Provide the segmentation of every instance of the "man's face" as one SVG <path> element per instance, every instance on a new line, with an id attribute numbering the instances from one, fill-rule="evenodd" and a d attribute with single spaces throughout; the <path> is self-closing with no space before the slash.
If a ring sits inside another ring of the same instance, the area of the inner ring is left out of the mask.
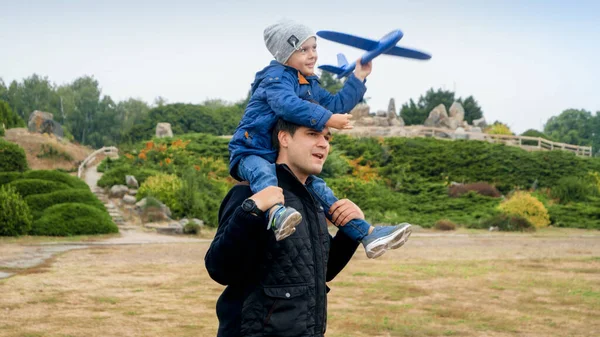
<path id="1" fill-rule="evenodd" d="M 291 55 L 286 64 L 296 69 L 301 72 L 305 76 L 309 76 L 314 74 L 314 69 L 316 62 L 318 58 L 316 40 L 313 36 L 306 41 L 302 44 L 301 49 L 296 51 Z"/>
<path id="2" fill-rule="evenodd" d="M 287 163 L 291 170 L 301 179 L 311 175 L 316 175 L 320 173 L 327 158 L 330 147 L 329 142 L 331 138 L 331 133 L 327 127 L 320 132 L 310 128 L 304 127 L 299 127 L 296 131 L 293 136 L 286 134 L 286 141 Z"/>

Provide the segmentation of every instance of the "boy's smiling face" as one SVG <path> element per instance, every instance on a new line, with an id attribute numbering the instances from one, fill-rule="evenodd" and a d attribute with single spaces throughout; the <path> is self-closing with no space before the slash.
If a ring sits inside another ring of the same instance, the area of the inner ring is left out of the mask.
<path id="1" fill-rule="evenodd" d="M 296 69 L 301 72 L 305 76 L 309 76 L 314 74 L 314 69 L 316 62 L 318 58 L 317 50 L 316 37 L 311 37 L 306 41 L 302 44 L 301 49 L 294 52 L 290 57 L 286 63 L 286 65 L 290 66 Z"/>

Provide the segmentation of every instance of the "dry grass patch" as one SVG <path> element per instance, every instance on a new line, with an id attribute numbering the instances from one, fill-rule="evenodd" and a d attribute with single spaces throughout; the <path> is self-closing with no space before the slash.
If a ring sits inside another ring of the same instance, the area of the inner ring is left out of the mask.
<path id="1" fill-rule="evenodd" d="M 581 231 L 561 235 L 517 234 L 422 236 L 413 236 L 403 248 L 389 253 L 376 260 L 368 260 L 360 250 L 344 271 L 330 284 L 328 329 L 327 337 L 357 336 L 595 336 L 600 334 L 600 237 L 597 232 Z M 0 336 L 216 336 L 215 302 L 223 288 L 208 277 L 202 261 L 209 243 L 180 243 L 172 244 L 110 247 L 71 251 L 58 256 L 40 273 L 16 276 L 0 281 L 0 291 L 3 295 L 0 301 Z"/>

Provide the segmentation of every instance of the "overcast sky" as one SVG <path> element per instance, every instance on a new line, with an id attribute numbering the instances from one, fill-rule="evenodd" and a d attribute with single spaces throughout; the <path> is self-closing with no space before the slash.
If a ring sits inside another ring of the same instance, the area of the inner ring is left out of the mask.
<path id="1" fill-rule="evenodd" d="M 133 97 L 152 103 L 158 95 L 171 102 L 200 103 L 208 99 L 221 99 L 232 102 L 244 98 L 257 71 L 263 68 L 272 58 L 264 45 L 263 32 L 265 27 L 283 18 L 289 18 L 306 24 L 315 30 L 334 30 L 377 39 L 396 28 L 405 33 L 399 45 L 429 52 L 433 57 L 429 62 L 382 56 L 374 60 L 373 71 L 367 82 L 369 102 L 372 111 L 386 110 L 390 98 L 395 98 L 397 109 L 411 98 L 417 99 L 430 88 L 453 90 L 458 97 L 474 96 L 481 106 L 488 121 L 500 120 L 519 133 L 529 128 L 541 129 L 546 120 L 568 108 L 585 109 L 594 113 L 600 109 L 600 1 L 381 1 L 335 1 L 335 5 L 324 1 L 178 1 L 134 1 L 130 0 L 82 1 L 0 1 L 0 76 L 7 84 L 13 80 L 20 80 L 35 73 L 47 77 L 56 84 L 66 84 L 83 75 L 92 75 L 99 81 L 103 93 L 118 101 Z M 335 64 L 337 53 L 344 52 L 349 60 L 360 57 L 363 51 L 324 40 L 318 40 L 319 64 Z"/>

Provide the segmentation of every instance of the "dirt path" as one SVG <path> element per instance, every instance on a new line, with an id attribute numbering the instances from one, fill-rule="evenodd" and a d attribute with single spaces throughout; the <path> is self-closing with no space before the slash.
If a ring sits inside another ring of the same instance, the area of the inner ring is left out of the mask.
<path id="1" fill-rule="evenodd" d="M 95 246 L 137 245 L 158 244 L 193 243 L 208 242 L 211 240 L 188 237 L 158 234 L 141 226 L 134 226 L 124 221 L 117 206 L 105 195 L 103 190 L 96 185 L 102 174 L 96 170 L 98 165 L 87 168 L 83 179 L 103 203 L 119 227 L 119 236 L 95 241 L 65 242 L 47 242 L 23 244 L 0 244 L 0 279 L 9 277 L 23 271 L 43 264 L 57 254 L 77 249 L 83 249 Z"/>

